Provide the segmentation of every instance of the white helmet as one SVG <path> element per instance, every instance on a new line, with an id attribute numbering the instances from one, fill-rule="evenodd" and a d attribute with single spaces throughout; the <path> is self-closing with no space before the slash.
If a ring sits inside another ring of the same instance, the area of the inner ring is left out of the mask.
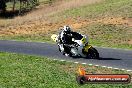
<path id="1" fill-rule="evenodd" d="M 68 26 L 64 26 L 63 28 L 65 32 L 69 33 L 70 31 L 71 33 L 71 28 Z"/>

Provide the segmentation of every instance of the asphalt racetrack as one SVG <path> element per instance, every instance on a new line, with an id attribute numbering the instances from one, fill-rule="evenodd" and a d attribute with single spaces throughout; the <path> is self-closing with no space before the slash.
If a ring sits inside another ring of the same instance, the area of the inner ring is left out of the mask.
<path id="1" fill-rule="evenodd" d="M 110 67 L 123 69 L 127 69 L 132 70 L 132 50 L 115 49 L 107 48 L 95 47 L 98 51 L 100 55 L 101 60 L 93 59 L 76 58 L 67 57 L 61 54 L 58 49 L 57 45 L 53 44 L 44 43 L 30 42 L 11 41 L 5 40 L 0 40 L 0 51 L 3 52 L 7 52 L 20 53 L 34 55 L 44 56 L 48 57 L 52 57 L 58 59 L 72 61 L 77 62 L 90 64 L 104 66 Z"/>

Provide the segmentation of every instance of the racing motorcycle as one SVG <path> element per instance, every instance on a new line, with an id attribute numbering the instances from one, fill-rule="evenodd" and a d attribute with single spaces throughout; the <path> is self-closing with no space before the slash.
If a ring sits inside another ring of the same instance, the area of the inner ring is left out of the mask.
<path id="1" fill-rule="evenodd" d="M 70 56 L 73 57 L 73 56 L 86 58 L 93 59 L 99 59 L 99 54 L 97 50 L 88 43 L 88 37 L 86 35 L 82 35 L 78 33 L 77 34 L 73 36 L 72 41 L 75 43 L 71 45 L 70 48 Z M 61 52 L 65 51 L 64 50 L 63 44 L 60 44 L 60 40 L 59 35 L 55 34 L 54 33 L 51 37 L 52 40 L 58 44 L 59 50 Z"/>

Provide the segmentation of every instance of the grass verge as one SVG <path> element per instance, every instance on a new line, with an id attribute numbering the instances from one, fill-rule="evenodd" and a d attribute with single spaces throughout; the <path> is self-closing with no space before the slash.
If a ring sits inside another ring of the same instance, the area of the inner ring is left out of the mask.
<path id="1" fill-rule="evenodd" d="M 56 14 L 53 14 L 53 17 L 59 16 L 59 18 L 70 18 L 68 17 L 74 18 L 81 17 L 85 19 L 88 18 L 93 18 L 91 19 L 95 18 L 93 19 L 98 18 L 109 17 L 113 16 L 111 17 L 132 17 L 132 1 L 130 0 L 104 0 L 104 1 L 97 3 L 89 5 L 82 6 L 80 7 L 67 10 L 64 11 Z"/>
<path id="2" fill-rule="evenodd" d="M 33 56 L 20 54 L 8 53 L 0 52 L 0 87 L 3 88 L 9 88 L 7 87 L 14 88 L 36 88 L 131 88 L 132 86 L 132 84 L 88 84 L 81 86 L 77 84 L 75 79 L 78 66 L 80 66 L 80 64 L 74 64 L 70 62 L 66 62 L 54 61 L 51 59 L 45 57 Z M 110 69 L 98 67 L 83 65 L 86 69 L 87 68 L 88 73 L 94 72 L 97 73 L 105 74 L 111 73 L 115 74 L 128 73 L 124 71 Z"/>
<path id="3" fill-rule="evenodd" d="M 61 6 L 61 4 L 57 4 L 50 7 L 51 9 L 48 9 L 44 8 L 48 11 L 46 13 L 47 15 L 42 14 L 43 10 L 44 9 L 40 10 L 41 13 L 39 13 L 37 11 L 38 18 L 40 14 L 41 14 L 41 16 L 38 20 L 34 22 L 28 23 L 25 25 L 20 25 L 8 27 L 4 29 L 5 28 L 1 28 L 0 33 L 1 33 L 0 38 L 1 39 L 8 39 L 30 41 L 34 41 L 51 42 L 50 35 L 51 37 L 52 33 L 57 33 L 59 27 L 68 24 L 68 25 L 81 24 L 85 24 L 85 28 L 84 26 L 80 26 L 77 30 L 84 34 L 88 35 L 90 40 L 90 43 L 97 46 L 101 46 L 119 48 L 132 49 L 132 25 L 131 21 L 132 13 L 132 1 L 130 0 L 105 0 L 97 3 L 79 6 L 75 8 L 71 7 L 73 8 L 67 6 L 67 7 L 64 8 L 69 8 L 68 10 L 66 9 L 62 9 L 62 7 L 60 12 L 56 12 L 54 13 L 54 10 L 59 10 Z M 29 14 L 27 18 L 31 18 L 34 20 L 34 17 L 37 15 L 31 15 Z M 41 2 L 44 1 L 48 2 L 50 0 L 41 0 Z M 73 3 L 68 3 L 68 5 L 71 5 L 76 3 L 71 2 Z M 2 24 L 7 24 L 3 22 L 5 21 L 1 21 Z M 62 3 L 65 7 L 66 6 L 64 2 Z M 45 22 L 45 18 L 49 19 Z M 60 0 L 55 0 L 56 2 Z M 16 22 L 18 22 L 19 23 L 17 19 Z M 79 23 L 78 21 L 80 21 L 80 24 Z M 79 26 L 78 25 L 74 25 L 77 26 Z M 53 14 L 50 13 L 52 13 L 53 11 Z M 48 21 L 50 20 L 51 22 Z M 49 14 L 48 12 L 49 10 Z"/>

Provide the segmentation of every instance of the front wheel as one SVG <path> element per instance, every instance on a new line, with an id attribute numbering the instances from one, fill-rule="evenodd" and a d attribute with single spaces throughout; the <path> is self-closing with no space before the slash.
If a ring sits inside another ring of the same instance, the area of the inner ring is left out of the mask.
<path id="1" fill-rule="evenodd" d="M 97 50 L 95 48 L 91 47 L 91 49 L 90 47 L 87 54 L 87 58 L 92 59 L 99 59 L 99 54 Z"/>

